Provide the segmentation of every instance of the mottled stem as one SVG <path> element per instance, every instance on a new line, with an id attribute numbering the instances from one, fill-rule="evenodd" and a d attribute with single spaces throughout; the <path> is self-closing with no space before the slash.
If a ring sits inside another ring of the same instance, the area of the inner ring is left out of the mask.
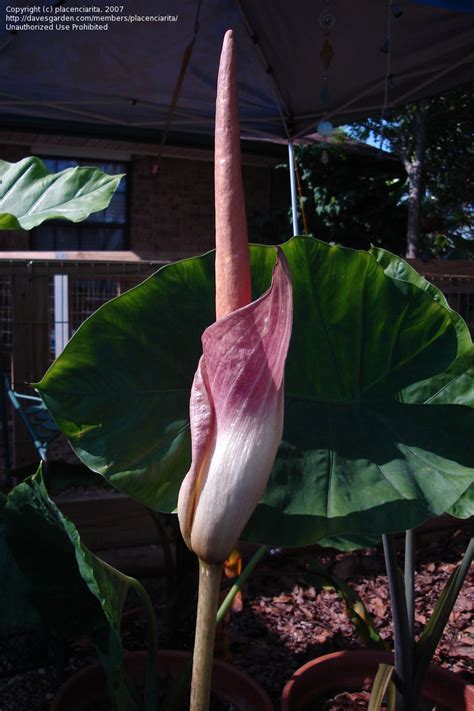
<path id="1" fill-rule="evenodd" d="M 198 603 L 195 639 L 193 659 L 193 667 L 191 689 L 190 711 L 208 711 L 210 698 L 217 609 L 218 605 L 220 586 L 223 564 L 206 563 L 200 559 Z"/>

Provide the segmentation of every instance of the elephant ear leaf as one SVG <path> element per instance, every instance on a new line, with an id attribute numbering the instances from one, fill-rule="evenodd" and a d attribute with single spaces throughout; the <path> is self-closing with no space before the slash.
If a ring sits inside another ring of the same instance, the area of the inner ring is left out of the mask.
<path id="1" fill-rule="evenodd" d="M 271 545 L 304 545 L 324 538 L 356 546 L 366 537 L 414 527 L 454 505 L 474 481 L 474 352 L 467 325 L 448 305 L 443 295 L 396 256 L 378 249 L 370 253 L 329 245 L 311 238 L 295 237 L 282 246 L 292 274 L 294 310 L 292 337 L 285 370 L 285 420 L 283 438 L 268 485 L 244 534 L 250 540 Z M 138 287 L 107 303 L 84 323 L 36 388 L 82 461 L 122 491 L 155 510 L 174 511 L 181 482 L 190 467 L 189 398 L 192 381 L 201 352 L 201 334 L 214 319 L 214 253 L 166 266 Z M 254 299 L 270 286 L 275 248 L 252 244 L 250 251 Z"/>
<path id="2" fill-rule="evenodd" d="M 472 483 L 461 496 L 447 511 L 448 514 L 459 519 L 467 519 L 474 515 L 474 483 Z"/>
<path id="3" fill-rule="evenodd" d="M 36 609 L 30 600 L 30 587 L 29 582 L 18 566 L 6 539 L 5 508 L 8 498 L 0 492 L 0 580 L 2 580 L 2 592 L 0 610 L 0 625 L 20 625 L 27 628 L 41 626 L 41 620 Z"/>
<path id="4" fill-rule="evenodd" d="M 32 229 L 47 220 L 60 218 L 76 222 L 84 220 L 91 214 L 107 207 L 123 175 L 109 176 L 96 168 L 88 167 L 69 168 L 56 174 L 50 173 L 42 160 L 36 157 L 28 157 L 15 164 L 0 160 L 0 230 Z"/>
<path id="5" fill-rule="evenodd" d="M 408 529 L 444 512 L 462 496 L 474 480 L 474 352 L 468 328 L 462 318 L 449 307 L 443 295 L 395 255 L 379 250 L 369 253 L 334 247 L 313 240 L 299 239 L 284 245 L 293 275 L 294 297 L 294 327 L 286 371 L 286 405 L 283 441 L 267 488 L 245 534 L 253 541 L 279 541 L 280 545 L 304 545 L 312 540 L 342 537 L 346 543 L 358 544 L 361 536 Z"/>
<path id="6" fill-rule="evenodd" d="M 120 636 L 120 617 L 125 599 L 131 586 L 141 593 L 141 584 L 101 561 L 82 544 L 79 533 L 73 523 L 65 517 L 48 495 L 41 470 L 14 488 L 7 497 L 0 522 L 3 528 L 2 547 L 8 551 L 8 560 L 13 561 L 15 568 L 21 574 L 29 604 L 49 630 L 59 637 L 69 637 L 75 634 L 90 634 L 106 667 L 109 686 L 114 697 L 118 693 L 130 696 L 120 676 L 122 661 L 122 648 Z M 6 575 L 2 578 L 6 586 L 7 599 L 16 579 Z M 129 698 L 129 709 L 136 708 Z M 6 623 L 12 620 L 1 619 Z M 6 615 L 2 609 L 2 618 Z"/>

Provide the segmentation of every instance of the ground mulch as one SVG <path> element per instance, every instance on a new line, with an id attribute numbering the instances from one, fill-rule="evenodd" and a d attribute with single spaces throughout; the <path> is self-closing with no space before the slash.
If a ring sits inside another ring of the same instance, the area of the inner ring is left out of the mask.
<path id="1" fill-rule="evenodd" d="M 317 556 L 317 561 L 326 565 L 331 572 L 351 585 L 365 602 L 381 635 L 392 647 L 391 608 L 382 551 L 378 548 L 349 553 L 319 550 L 295 558 L 284 555 L 266 561 L 257 569 L 248 586 L 246 604 L 230 625 L 232 661 L 263 685 L 276 704 L 286 681 L 297 668 L 316 657 L 340 650 L 361 648 L 362 644 L 345 612 L 344 604 L 333 590 L 318 589 L 308 583 L 307 568 L 312 556 Z M 465 530 L 432 535 L 423 538 L 417 559 L 416 596 L 416 631 L 418 636 L 427 622 L 444 585 L 461 559 L 469 540 L 469 532 Z M 434 663 L 458 673 L 473 683 L 474 639 L 474 582 L 471 574 L 463 587 L 435 655 Z"/>
<path id="2" fill-rule="evenodd" d="M 242 610 L 233 615 L 218 639 L 218 653 L 249 674 L 267 690 L 277 710 L 282 688 L 295 669 L 315 657 L 339 650 L 360 648 L 362 645 L 345 613 L 344 605 L 333 590 L 317 588 L 308 574 L 308 564 L 314 558 L 352 586 L 366 603 L 383 638 L 391 645 L 391 610 L 382 554 L 379 548 L 348 553 L 313 548 L 294 554 L 284 551 L 271 552 L 261 561 L 244 589 Z M 79 668 L 94 661 L 93 651 L 86 639 L 70 641 L 61 650 L 46 638 L 42 639 L 18 630 L 11 630 L 0 635 L 0 711 L 46 711 L 62 680 Z M 416 618 L 417 634 L 421 632 L 444 585 L 460 560 L 469 540 L 467 525 L 461 529 L 432 534 L 422 539 L 418 548 L 416 588 L 417 597 Z M 474 625 L 472 614 L 474 603 L 474 587 L 472 576 L 464 585 L 435 656 L 434 662 L 471 680 L 474 655 Z M 157 604 L 162 646 L 190 649 L 192 642 L 192 626 L 185 614 L 171 625 L 167 609 L 159 598 L 163 590 L 154 580 L 143 580 Z M 136 620 L 124 629 L 124 642 L 128 649 L 143 648 L 143 626 Z M 366 702 L 358 696 L 353 709 L 366 709 Z M 191 611 L 194 607 L 192 596 L 188 594 Z"/>

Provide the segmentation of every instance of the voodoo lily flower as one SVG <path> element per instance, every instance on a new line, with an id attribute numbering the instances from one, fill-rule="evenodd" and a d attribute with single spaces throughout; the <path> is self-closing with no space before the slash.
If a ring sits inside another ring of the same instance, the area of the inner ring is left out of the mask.
<path id="1" fill-rule="evenodd" d="M 292 290 L 289 270 L 284 253 L 278 250 L 271 286 L 259 299 L 251 303 L 250 269 L 240 164 L 240 142 L 235 75 L 235 64 L 232 31 L 225 35 L 219 71 L 216 113 L 215 169 L 216 225 L 216 322 L 206 329 L 202 337 L 203 351 L 192 386 L 190 405 L 192 448 L 192 464 L 179 493 L 178 512 L 182 534 L 189 547 L 205 562 L 222 563 L 231 552 L 266 486 L 282 434 L 283 418 L 284 367 L 291 333 L 292 317 Z"/>
<path id="2" fill-rule="evenodd" d="M 274 269 L 272 286 L 261 298 L 211 325 L 202 335 L 203 353 L 192 386 L 190 406 L 192 446 L 192 464 L 180 490 L 178 512 L 182 533 L 189 547 L 204 561 L 221 562 L 227 558 L 255 507 L 268 480 L 282 434 L 283 414 L 284 367 L 291 332 L 292 314 L 291 283 L 285 259 L 281 253 Z"/>

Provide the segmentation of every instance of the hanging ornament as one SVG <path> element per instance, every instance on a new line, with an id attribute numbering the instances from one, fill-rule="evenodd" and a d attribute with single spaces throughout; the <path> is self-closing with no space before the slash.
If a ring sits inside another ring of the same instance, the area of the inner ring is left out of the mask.
<path id="1" fill-rule="evenodd" d="M 386 54 L 386 61 L 384 85 L 384 97 L 380 117 L 381 128 L 379 146 L 380 151 L 383 151 L 385 136 L 384 138 L 385 119 L 389 104 L 389 90 L 395 88 L 395 83 L 394 76 L 391 72 L 392 36 L 392 17 L 398 18 L 402 14 L 398 5 L 391 0 L 387 0 L 387 32 L 385 42 L 379 50 Z"/>
<path id="2" fill-rule="evenodd" d="M 335 24 L 335 17 L 330 10 L 326 9 L 321 12 L 319 19 L 319 23 L 321 28 L 325 34 L 328 34 L 333 28 Z"/>
<path id="3" fill-rule="evenodd" d="M 333 131 L 333 126 L 331 122 L 327 120 L 323 120 L 318 123 L 317 130 L 317 132 L 321 135 L 326 137 L 331 136 L 331 135 Z"/>
<path id="4" fill-rule="evenodd" d="M 320 97 L 321 103 L 324 109 L 324 115 L 328 112 L 331 106 L 331 92 L 329 86 L 328 70 L 335 55 L 335 51 L 331 42 L 331 32 L 335 25 L 336 20 L 334 15 L 328 7 L 324 7 L 320 13 L 319 18 L 319 23 L 322 33 L 322 44 L 320 52 L 320 57 L 322 69 L 322 86 L 320 90 Z M 324 118 L 319 123 L 317 127 L 318 133 L 323 136 L 331 136 L 333 129 L 332 123 Z M 325 0 L 327 6 L 331 0 Z"/>
<path id="5" fill-rule="evenodd" d="M 330 105 L 331 101 L 331 97 L 329 88 L 327 84 L 328 83 L 325 83 L 320 93 L 320 97 L 322 104 L 326 110 Z"/>
<path id="6" fill-rule="evenodd" d="M 321 163 L 325 165 L 327 165 L 329 161 L 329 154 L 326 148 L 324 149 L 323 150 L 321 156 Z"/>
<path id="7" fill-rule="evenodd" d="M 403 15 L 403 11 L 399 3 L 397 2 L 392 4 L 392 11 L 395 18 L 398 19 Z"/>
<path id="8" fill-rule="evenodd" d="M 333 48 L 328 39 L 326 38 L 323 44 L 323 46 L 320 52 L 320 56 L 324 72 L 326 72 L 333 58 L 335 53 Z"/>

